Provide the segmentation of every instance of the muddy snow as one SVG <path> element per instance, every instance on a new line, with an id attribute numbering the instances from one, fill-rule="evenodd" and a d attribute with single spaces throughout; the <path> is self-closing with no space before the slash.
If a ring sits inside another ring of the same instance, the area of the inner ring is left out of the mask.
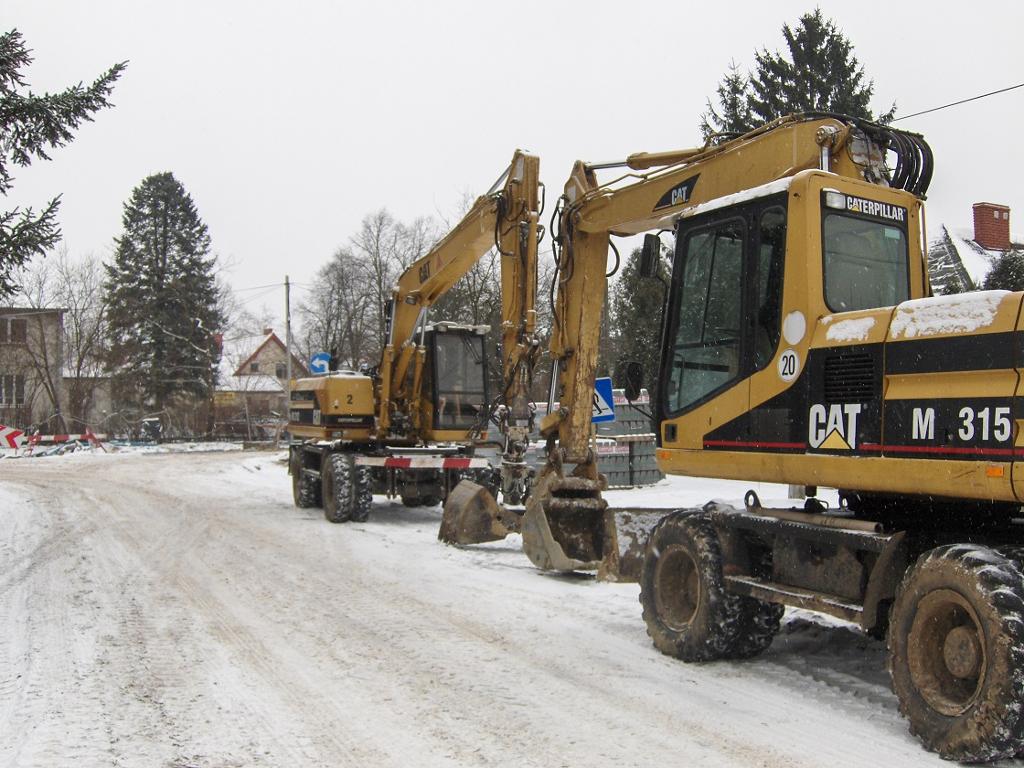
<path id="1" fill-rule="evenodd" d="M 763 657 L 748 662 L 685 665 L 656 652 L 639 617 L 638 586 L 539 573 L 513 540 L 461 550 L 435 541 L 441 508 L 408 509 L 380 498 L 367 523 L 330 526 L 318 511 L 293 508 L 285 468 L 270 454 L 231 452 L 171 455 L 85 455 L 0 461 L 0 766 L 625 766 L 678 765 L 710 766 L 939 765 L 907 732 L 888 684 L 884 647 L 841 622 L 791 611 L 782 634 Z M 746 484 L 674 479 L 653 489 L 609 493 L 614 505 L 693 505 L 714 497 L 739 501 Z M 754 485 L 766 501 L 784 490 Z"/>

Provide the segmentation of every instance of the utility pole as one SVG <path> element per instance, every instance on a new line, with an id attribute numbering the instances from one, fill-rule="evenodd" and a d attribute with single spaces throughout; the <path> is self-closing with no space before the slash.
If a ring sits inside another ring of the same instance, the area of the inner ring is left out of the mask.
<path id="1" fill-rule="evenodd" d="M 290 309 L 290 286 L 288 274 L 285 277 L 285 304 L 286 338 L 285 342 L 286 350 L 286 370 L 287 384 L 285 388 L 286 400 L 286 409 L 290 409 L 290 385 L 292 378 L 291 328 Z"/>

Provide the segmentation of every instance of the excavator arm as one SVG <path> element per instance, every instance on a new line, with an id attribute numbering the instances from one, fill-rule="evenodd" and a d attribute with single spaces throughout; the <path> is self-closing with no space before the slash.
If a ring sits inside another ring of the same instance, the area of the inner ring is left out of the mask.
<path id="1" fill-rule="evenodd" d="M 671 227 L 679 217 L 696 211 L 702 205 L 723 205 L 740 201 L 747 190 L 795 175 L 805 169 L 818 168 L 847 177 L 900 186 L 920 194 L 930 181 L 931 159 L 927 145 L 908 134 L 890 132 L 880 126 L 827 115 L 786 116 L 734 140 L 701 148 L 653 154 L 638 153 L 619 163 L 595 165 L 577 162 L 563 190 L 554 238 L 558 270 L 550 351 L 554 367 L 549 409 L 539 428 L 548 442 L 548 458 L 530 498 L 522 525 L 525 551 L 539 568 L 561 570 L 597 569 L 615 575 L 618 555 L 614 522 L 600 493 L 607 487 L 591 448 L 591 417 L 610 235 L 630 235 Z M 608 183 L 598 184 L 595 171 L 613 166 L 628 169 Z M 898 161 L 895 173 L 886 168 L 885 147 L 896 152 Z"/>
<path id="2" fill-rule="evenodd" d="M 399 415 L 406 416 L 414 434 L 421 434 L 427 421 L 420 405 L 425 353 L 421 342 L 429 309 L 494 246 L 500 250 L 503 292 L 502 333 L 504 356 L 505 391 L 516 397 L 518 384 L 509 380 L 513 373 L 530 366 L 526 357 L 537 353 L 534 335 L 536 319 L 535 306 L 539 200 L 539 158 L 517 149 L 510 165 L 488 193 L 478 198 L 462 220 L 426 254 L 403 272 L 394 289 L 389 318 L 389 333 L 378 370 L 377 417 L 381 433 L 387 433 Z"/>

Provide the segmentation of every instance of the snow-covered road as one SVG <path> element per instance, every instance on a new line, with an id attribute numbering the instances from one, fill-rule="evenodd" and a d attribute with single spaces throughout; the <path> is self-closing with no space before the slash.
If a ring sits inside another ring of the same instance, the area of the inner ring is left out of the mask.
<path id="1" fill-rule="evenodd" d="M 294 509 L 284 468 L 269 454 L 78 455 L 0 464 L 0 766 L 671 766 L 938 765 L 907 733 L 887 683 L 884 647 L 843 625 L 795 613 L 766 655 L 750 662 L 686 665 L 658 654 L 649 641 L 640 614 L 637 586 L 538 573 L 519 550 L 517 540 L 462 550 L 435 541 L 441 509 L 408 509 L 380 498 L 368 523 L 333 526 L 318 511 Z M 653 491 L 615 493 L 613 504 L 688 502 L 675 485 Z"/>

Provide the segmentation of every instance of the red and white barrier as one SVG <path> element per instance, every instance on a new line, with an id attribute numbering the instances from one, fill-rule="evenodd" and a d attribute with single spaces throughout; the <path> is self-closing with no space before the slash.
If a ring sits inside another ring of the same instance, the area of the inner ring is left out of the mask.
<path id="1" fill-rule="evenodd" d="M 373 457 L 357 456 L 355 460 L 356 465 L 403 469 L 483 469 L 491 467 L 489 461 L 483 458 L 453 458 L 431 457 Z"/>
<path id="2" fill-rule="evenodd" d="M 84 433 L 76 434 L 62 434 L 44 435 L 37 433 L 22 439 L 27 445 L 26 455 L 30 455 L 36 446 L 82 441 L 87 442 L 95 448 L 99 448 L 106 453 L 106 449 L 101 442 L 107 439 L 107 434 L 98 435 L 87 429 Z"/>

